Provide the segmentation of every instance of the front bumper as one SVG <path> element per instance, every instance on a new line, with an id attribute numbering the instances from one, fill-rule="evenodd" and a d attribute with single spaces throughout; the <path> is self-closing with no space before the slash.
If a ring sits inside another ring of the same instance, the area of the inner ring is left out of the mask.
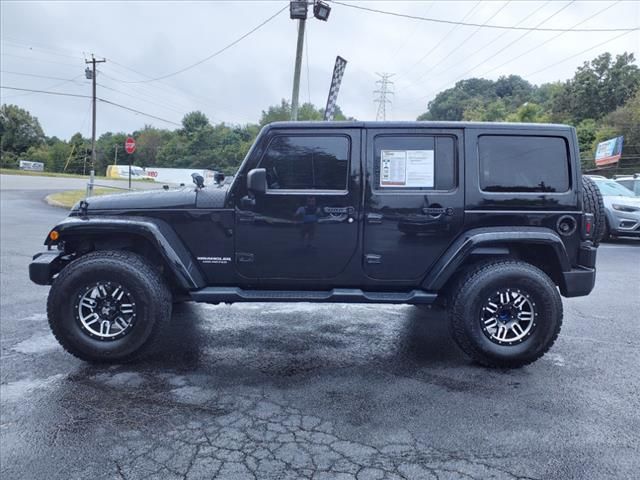
<path id="1" fill-rule="evenodd" d="M 610 233 L 619 236 L 633 236 L 635 237 L 640 236 L 640 212 L 623 212 L 611 208 L 609 211 L 608 222 L 609 220 L 609 229 Z"/>
<path id="2" fill-rule="evenodd" d="M 29 266 L 29 276 L 31 281 L 40 285 L 51 285 L 53 278 L 60 270 L 63 265 L 63 262 L 61 258 L 64 254 L 63 252 L 51 250 L 39 253 L 33 256 L 33 260 Z"/>
<path id="3" fill-rule="evenodd" d="M 562 278 L 559 286 L 561 294 L 565 297 L 575 297 L 588 295 L 593 289 L 595 284 L 596 272 L 595 268 L 597 249 L 588 242 L 580 247 L 578 257 L 578 266 L 568 271 L 562 272 Z"/>

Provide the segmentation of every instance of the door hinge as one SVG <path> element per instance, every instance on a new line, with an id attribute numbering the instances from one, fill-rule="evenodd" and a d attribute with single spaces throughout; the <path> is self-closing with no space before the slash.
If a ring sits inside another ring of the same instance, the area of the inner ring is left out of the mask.
<path id="1" fill-rule="evenodd" d="M 382 255 L 376 254 L 366 254 L 365 256 L 365 260 L 367 264 L 381 264 L 382 262 Z"/>

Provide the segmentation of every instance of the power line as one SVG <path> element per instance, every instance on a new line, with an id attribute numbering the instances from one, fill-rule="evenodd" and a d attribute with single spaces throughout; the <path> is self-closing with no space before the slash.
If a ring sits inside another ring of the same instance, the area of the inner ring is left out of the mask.
<path id="1" fill-rule="evenodd" d="M 64 80 L 55 84 L 45 88 L 45 90 L 52 90 L 71 82 L 78 84 L 79 83 L 75 81 L 84 75 L 81 74 L 71 79 L 65 80 Z M 7 96 L 3 97 L 3 100 L 19 97 L 32 95 L 35 93 L 21 93 L 23 94 L 19 94 Z M 49 77 L 52 78 L 56 78 L 54 77 Z M 6 72 L 9 73 L 11 72 Z"/>
<path id="2" fill-rule="evenodd" d="M 0 88 L 5 89 L 13 90 L 30 92 L 37 93 L 49 94 L 54 95 L 65 96 L 83 98 L 93 98 L 88 95 L 74 94 L 68 93 L 58 92 L 43 90 L 31 89 L 15 87 L 0 85 Z"/>
<path id="3" fill-rule="evenodd" d="M 183 126 L 179 123 L 150 114 L 119 104 L 103 98 L 96 98 L 97 101 L 115 106 L 132 112 L 178 126 Z M 0 88 L 5 89 L 23 91 L 46 94 L 82 98 L 93 98 L 92 96 L 88 95 L 75 94 L 42 90 L 21 88 L 16 87 L 0 85 Z"/>
<path id="4" fill-rule="evenodd" d="M 396 61 L 396 56 L 413 36 L 418 29 L 419 23 L 416 23 L 411 31 L 405 38 L 401 44 L 397 47 L 389 57 L 392 61 Z M 435 0 L 432 0 L 427 8 L 424 12 L 425 16 L 433 8 L 436 2 Z"/>
<path id="5" fill-rule="evenodd" d="M 498 55 L 531 33 L 531 30 L 525 32 L 521 35 L 516 38 L 496 52 L 485 58 L 480 62 L 475 65 L 457 77 L 461 78 L 472 72 L 474 70 L 479 66 L 490 60 Z M 573 4 L 577 0 L 572 0 L 566 4 L 544 19 L 537 24 L 536 27 L 541 25 L 547 22 Z"/>
<path id="6" fill-rule="evenodd" d="M 472 52 L 466 55 L 468 58 L 472 58 L 478 53 L 496 42 L 509 33 L 509 31 L 505 30 L 499 35 Z M 552 0 L 547 0 L 547 1 L 528 14 L 516 23 L 516 26 L 523 23 L 536 14 L 541 10 L 547 6 Z M 444 73 L 449 71 L 459 65 L 455 63 L 454 64 L 440 72 L 440 76 Z"/>
<path id="7" fill-rule="evenodd" d="M 35 61 L 47 63 L 58 64 L 56 65 L 70 66 L 75 68 L 79 65 L 73 64 L 61 62 L 39 58 L 32 58 L 21 55 L 12 54 L 3 52 L 2 55 L 4 57 L 11 57 L 25 59 L 31 61 L 29 62 Z"/>
<path id="8" fill-rule="evenodd" d="M 496 52 L 485 58 L 463 73 L 458 76 L 456 80 L 453 81 L 454 84 L 476 69 L 478 67 L 499 54 L 531 33 L 533 30 L 529 30 L 520 35 Z M 577 0 L 572 0 L 550 15 L 546 17 L 541 21 L 537 23 L 536 27 L 537 27 L 545 23 L 573 4 Z M 431 91 L 439 91 L 442 87 L 450 84 L 452 82 L 447 82 Z M 420 100 L 429 96 L 431 94 L 427 94 L 415 99 L 416 100 Z M 629 31 L 624 33 L 630 33 Z"/>
<path id="9" fill-rule="evenodd" d="M 419 81 L 432 71 L 436 70 L 440 65 L 448 59 L 451 55 L 457 51 L 474 36 L 480 31 L 480 27 L 477 27 L 474 31 L 455 47 L 445 55 L 443 57 L 439 62 L 432 66 L 415 80 L 412 84 L 414 84 Z M 510 1 L 505 2 L 502 6 L 487 19 L 484 24 L 488 23 L 490 21 L 494 18 L 512 2 Z"/>
<path id="10" fill-rule="evenodd" d="M 528 27 L 519 27 L 515 26 L 482 24 L 431 18 L 375 9 L 354 4 L 350 4 L 335 0 L 327 0 L 336 4 L 355 9 L 398 17 L 437 23 L 450 24 L 471 27 L 476 27 L 497 29 L 510 30 L 533 31 L 537 31 L 558 32 L 562 31 L 567 32 L 617 32 L 624 31 L 628 32 L 640 30 L 640 27 L 626 28 L 587 29 L 574 29 L 552 28 Z"/>
<path id="11" fill-rule="evenodd" d="M 28 73 L 11 71 L 4 70 L 0 70 L 0 72 L 8 74 L 33 77 L 40 78 L 56 80 L 62 80 L 68 82 L 73 81 L 83 75 L 80 75 L 70 79 L 66 79 L 61 77 L 55 77 Z"/>
<path id="12" fill-rule="evenodd" d="M 539 44 L 538 44 L 524 52 L 483 73 L 481 76 L 486 75 L 518 59 L 547 44 L 568 32 L 562 32 Z M 609 9 L 618 4 L 622 0 L 618 0 L 608 5 L 604 8 L 596 12 L 590 16 L 574 25 L 574 27 L 582 24 L 588 21 L 604 12 Z"/>
<path id="13" fill-rule="evenodd" d="M 182 124 L 153 115 L 116 103 L 102 98 L 97 98 L 98 101 L 118 107 L 138 114 L 152 118 L 171 124 L 175 125 L 182 128 Z"/>
<path id="14" fill-rule="evenodd" d="M 98 70 L 101 75 L 109 81 L 117 84 L 131 90 L 134 94 L 155 99 L 159 96 L 162 96 L 165 104 L 175 109 L 187 110 L 191 109 L 194 105 L 173 101 L 166 100 L 166 95 L 173 95 L 182 94 L 187 95 L 186 92 L 177 90 L 171 91 L 166 88 L 162 88 L 165 84 L 168 88 L 170 86 L 162 82 L 159 82 L 155 84 L 138 84 L 134 85 L 130 84 L 123 84 L 121 80 L 106 73 L 102 70 Z"/>
<path id="15" fill-rule="evenodd" d="M 174 112 L 184 116 L 183 112 L 175 109 L 165 104 L 158 103 L 153 101 L 140 98 L 136 96 L 123 91 L 112 88 L 102 84 L 98 83 L 97 85 L 102 88 L 121 94 L 139 101 L 144 102 L 158 106 L 163 108 L 174 111 Z"/>
<path id="16" fill-rule="evenodd" d="M 278 16 L 284 11 L 289 8 L 289 3 L 280 9 L 274 14 L 235 40 L 205 58 L 183 68 L 168 74 L 145 80 L 133 81 L 123 81 L 123 83 L 144 83 L 156 81 L 168 78 L 177 75 L 193 68 L 219 55 L 243 40 Z"/>
<path id="17" fill-rule="evenodd" d="M 534 72 L 530 73 L 526 75 L 527 77 L 535 75 L 567 61 L 583 54 L 599 47 L 607 43 L 611 42 L 628 34 L 632 32 L 628 31 L 616 36 L 612 38 L 599 43 L 595 45 L 563 59 Z"/>
<path id="18" fill-rule="evenodd" d="M 31 51 L 37 52 L 39 51 L 47 54 L 48 55 L 52 55 L 69 58 L 78 59 L 82 59 L 82 57 L 78 55 L 71 55 L 67 54 L 59 53 L 61 50 L 42 47 L 36 47 L 26 44 L 10 40 L 4 39 L 3 38 L 3 42 L 11 44 L 10 47 L 17 48 L 22 48 Z"/>
<path id="19" fill-rule="evenodd" d="M 418 65 L 433 52 L 444 42 L 449 38 L 449 36 L 461 25 L 455 25 L 442 37 L 438 43 L 437 43 L 429 50 L 418 60 L 408 68 L 400 72 L 399 76 L 403 76 L 409 71 Z M 462 19 L 463 21 L 472 14 L 479 5 L 480 5 L 481 1 L 477 1 L 473 6 L 465 15 Z"/>

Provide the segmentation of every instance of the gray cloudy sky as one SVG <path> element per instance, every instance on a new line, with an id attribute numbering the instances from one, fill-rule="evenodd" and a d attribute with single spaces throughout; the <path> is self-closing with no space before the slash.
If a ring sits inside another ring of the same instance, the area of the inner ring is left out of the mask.
<path id="1" fill-rule="evenodd" d="M 296 23 L 288 17 L 288 9 L 240 43 L 220 55 L 196 67 L 161 81 L 142 83 L 123 83 L 147 79 L 134 71 L 153 77 L 171 73 L 210 55 L 265 20 L 289 2 L 285 1 L 138 1 L 66 1 L 27 2 L 1 1 L 1 85 L 90 95 L 90 82 L 84 78 L 84 56 L 93 53 L 109 60 L 100 66 L 98 96 L 177 123 L 186 112 L 199 109 L 214 122 L 246 123 L 258 121 L 262 109 L 290 96 L 295 49 Z M 579 64 L 606 51 L 614 53 L 630 51 L 640 58 L 640 33 L 636 31 L 615 39 L 620 33 L 569 33 L 508 31 L 470 27 L 458 27 L 378 14 L 333 4 L 329 22 L 307 21 L 307 39 L 299 99 L 324 106 L 336 54 L 349 60 L 338 101 L 345 113 L 361 119 L 375 119 L 376 107 L 373 101 L 375 72 L 395 72 L 395 101 L 388 109 L 389 119 L 416 119 L 436 93 L 462 78 L 481 76 L 494 79 L 503 74 L 517 74 L 536 84 L 568 78 Z M 355 2 L 365 7 L 427 17 L 489 24 L 572 28 L 619 28 L 640 26 L 640 1 L 562 1 L 389 1 Z M 15 103 L 39 117 L 46 134 L 67 138 L 77 131 L 90 135 L 90 101 L 86 99 L 19 92 L 1 89 L 2 103 Z M 130 132 L 148 123 L 159 127 L 176 128 L 169 124 L 104 104 L 98 104 L 98 134 L 108 130 Z M 23 76 L 16 73 L 46 76 L 51 78 Z"/>

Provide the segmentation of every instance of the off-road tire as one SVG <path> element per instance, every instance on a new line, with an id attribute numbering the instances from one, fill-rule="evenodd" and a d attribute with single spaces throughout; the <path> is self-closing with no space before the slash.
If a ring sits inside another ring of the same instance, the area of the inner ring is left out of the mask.
<path id="1" fill-rule="evenodd" d="M 83 256 L 66 266 L 55 279 L 48 296 L 47 309 L 49 324 L 54 335 L 66 351 L 85 361 L 99 363 L 122 363 L 134 360 L 152 351 L 160 338 L 160 333 L 171 319 L 172 299 L 171 293 L 160 273 L 140 255 L 126 251 L 95 251 Z M 136 305 L 136 323 L 128 334 L 118 339 L 107 341 L 92 338 L 83 331 L 76 317 L 76 307 L 74 303 L 80 291 L 91 283 L 101 281 L 114 281 L 126 287 L 133 297 Z"/>
<path id="2" fill-rule="evenodd" d="M 544 355 L 553 345 L 561 329 L 563 312 L 561 298 L 553 281 L 542 271 L 530 264 L 513 259 L 478 265 L 461 276 L 452 290 L 448 312 L 452 337 L 464 353 L 483 366 L 503 368 L 517 368 L 530 364 Z M 535 304 L 537 312 L 530 335 L 520 343 L 511 345 L 498 345 L 488 338 L 482 330 L 481 323 L 481 313 L 483 304 L 493 293 L 502 288 L 521 289 L 527 293 Z"/>
<path id="3" fill-rule="evenodd" d="M 597 247 L 605 236 L 607 228 L 606 221 L 606 216 L 604 204 L 601 193 L 593 180 L 586 176 L 582 176 L 583 204 L 583 212 L 593 214 L 594 218 L 593 244 Z"/>

